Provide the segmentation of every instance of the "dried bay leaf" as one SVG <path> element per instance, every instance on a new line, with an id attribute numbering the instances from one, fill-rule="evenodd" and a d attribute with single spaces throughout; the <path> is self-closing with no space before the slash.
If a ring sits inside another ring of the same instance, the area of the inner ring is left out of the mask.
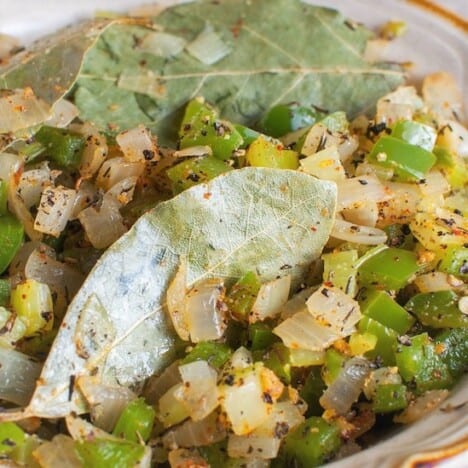
<path id="1" fill-rule="evenodd" d="M 296 286 L 302 281 L 311 261 L 319 256 L 329 236 L 336 209 L 336 185 L 296 171 L 261 168 L 246 168 L 226 173 L 205 184 L 195 186 L 166 202 L 162 203 L 139 219 L 132 229 L 113 245 L 100 259 L 71 304 L 45 364 L 31 403 L 22 413 L 0 413 L 0 420 L 30 416 L 59 417 L 86 410 L 81 397 L 72 384 L 79 377 L 94 375 L 106 384 L 132 385 L 159 371 L 172 360 L 175 335 L 163 310 L 167 288 L 177 269 L 181 257 L 186 257 L 188 286 L 203 278 L 222 277 L 228 286 L 254 267 L 264 282 L 275 278 L 284 271 L 291 275 Z M 92 355 L 88 359 L 76 346 L 77 331 L 84 309 L 90 308 L 96 324 L 106 322 L 112 331 L 111 340 L 102 334 L 87 345 Z"/>
<path id="2" fill-rule="evenodd" d="M 148 30 L 137 26 L 115 25 L 107 30 L 87 55 L 78 82 L 75 98 L 84 118 L 92 121 L 107 131 L 119 131 L 144 122 L 166 143 L 173 141 L 174 135 L 170 130 L 172 122 L 177 122 L 178 112 L 193 96 L 201 95 L 217 106 L 224 118 L 247 125 L 253 125 L 266 109 L 277 103 L 297 101 L 305 105 L 314 105 L 331 111 L 344 109 L 350 117 L 373 106 L 377 99 L 403 82 L 403 74 L 400 69 L 381 64 L 369 64 L 363 59 L 364 50 L 371 33 L 363 27 L 352 26 L 336 11 L 310 5 L 294 0 L 229 0 L 214 2 L 202 0 L 167 9 L 155 19 L 155 27 L 190 43 L 209 24 L 229 47 L 230 53 L 213 65 L 206 65 L 184 51 L 171 58 L 157 56 L 141 50 L 138 45 L 148 35 Z"/>

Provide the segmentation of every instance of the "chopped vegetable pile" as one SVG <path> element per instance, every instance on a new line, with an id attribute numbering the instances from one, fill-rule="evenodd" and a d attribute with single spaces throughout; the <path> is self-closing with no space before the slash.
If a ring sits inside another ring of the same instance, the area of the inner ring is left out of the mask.
<path id="1" fill-rule="evenodd" d="M 266 81 L 238 87 L 238 81 L 207 86 L 209 74 L 228 75 L 246 49 L 233 43 L 238 36 L 272 33 L 253 29 L 241 19 L 227 30 L 225 19 L 215 22 L 220 7 L 210 4 L 203 22 L 198 15 L 209 3 L 175 7 L 144 26 L 136 20 L 94 20 L 82 48 L 83 67 L 74 66 L 54 84 L 30 75 L 41 59 L 41 44 L 25 59 L 12 57 L 0 74 L 4 89 L 0 96 L 0 457 L 12 466 L 75 467 L 312 467 L 350 455 L 375 443 L 384 428 L 415 422 L 441 403 L 468 368 L 468 130 L 462 124 L 461 98 L 452 77 L 442 72 L 425 77 L 420 96 L 413 86 L 399 86 L 401 71 L 374 64 L 363 88 L 376 103 L 374 116 L 363 115 L 369 102 L 347 104 L 347 94 L 333 98 L 335 84 L 321 94 L 304 86 L 297 95 L 261 93 Z M 370 33 L 329 10 L 302 5 L 311 21 L 329 21 L 349 44 L 355 35 L 363 44 L 350 67 L 360 65 Z M 187 95 L 162 76 L 181 71 L 206 77 L 193 88 L 186 82 Z M 59 37 L 44 64 L 74 47 L 82 27 Z M 387 24 L 385 35 L 399 36 L 405 27 L 404 23 Z M 268 14 L 265 1 L 254 2 L 260 25 Z M 337 44 L 336 55 L 318 64 L 324 71 L 342 58 Z M 239 0 L 228 0 L 224 8 L 255 8 Z M 281 74 L 292 64 L 279 61 L 270 66 Z M 289 15 L 297 14 L 298 2 L 287 2 Z M 380 78 L 388 73 L 385 90 Z"/>

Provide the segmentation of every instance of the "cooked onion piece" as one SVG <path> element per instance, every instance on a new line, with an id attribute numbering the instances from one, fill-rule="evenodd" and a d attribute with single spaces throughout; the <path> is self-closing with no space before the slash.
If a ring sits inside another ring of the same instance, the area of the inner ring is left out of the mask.
<path id="1" fill-rule="evenodd" d="M 82 468 L 82 463 L 75 451 L 74 446 L 74 442 L 72 438 L 62 434 L 58 434 L 49 442 L 45 442 L 40 445 L 34 450 L 33 455 L 34 459 L 38 462 L 41 467 L 46 468 L 62 468 L 66 466 L 68 468 Z"/>
<path id="2" fill-rule="evenodd" d="M 291 280 L 291 275 L 287 275 L 262 284 L 259 291 L 256 299 L 249 314 L 249 322 L 253 323 L 277 316 L 288 299 L 290 290 Z"/>
<path id="3" fill-rule="evenodd" d="M 130 162 L 151 163 L 156 163 L 159 159 L 158 149 L 155 139 L 147 128 L 140 124 L 138 127 L 120 133 L 116 136 L 116 140 L 126 160 Z"/>
<path id="4" fill-rule="evenodd" d="M 334 238 L 346 241 L 367 245 L 377 245 L 386 242 L 387 238 L 387 234 L 383 230 L 369 226 L 357 225 L 341 219 L 336 218 L 331 234 Z"/>
<path id="5" fill-rule="evenodd" d="M 188 342 L 190 336 L 185 303 L 185 297 L 187 293 L 186 285 L 187 267 L 186 262 L 183 258 L 180 263 L 177 271 L 167 290 L 166 297 L 166 306 L 173 325 L 176 332 L 181 339 Z"/>
<path id="6" fill-rule="evenodd" d="M 44 162 L 36 168 L 25 171 L 21 175 L 17 190 L 23 201 L 25 206 L 29 209 L 39 203 L 42 194 L 45 188 L 51 186 L 53 183 L 53 178 L 47 162 Z"/>
<path id="7" fill-rule="evenodd" d="M 54 127 L 64 128 L 68 126 L 79 114 L 79 110 L 73 103 L 66 99 L 62 98 L 57 101 L 52 107 L 52 114 L 50 118 L 45 122 L 46 125 Z"/>
<path id="8" fill-rule="evenodd" d="M 139 177 L 143 174 L 145 167 L 144 163 L 138 162 L 128 162 L 124 157 L 116 157 L 107 160 L 103 163 L 97 175 L 96 182 L 97 187 L 101 188 L 107 191 L 117 183 L 126 178 L 134 176 Z"/>

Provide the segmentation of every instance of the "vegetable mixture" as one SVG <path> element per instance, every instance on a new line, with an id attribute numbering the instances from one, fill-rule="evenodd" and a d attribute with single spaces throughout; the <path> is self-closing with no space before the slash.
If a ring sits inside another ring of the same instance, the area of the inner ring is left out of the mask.
<path id="1" fill-rule="evenodd" d="M 462 124 L 461 96 L 451 76 L 442 72 L 425 77 L 420 96 L 414 87 L 401 85 L 402 69 L 364 62 L 369 32 L 330 10 L 277 0 L 289 12 L 330 26 L 341 39 L 318 66 L 325 75 L 342 60 L 345 67 L 368 67 L 361 77 L 367 100 L 358 91 L 350 98 L 346 71 L 334 78 L 346 89 L 315 89 L 299 81 L 328 82 L 288 64 L 295 46 L 283 51 L 288 61 L 268 64 L 273 94 L 261 91 L 267 81 L 241 86 L 228 72 L 245 52 L 245 35 L 270 37 L 257 25 L 272 22 L 266 3 L 228 0 L 223 7 L 203 2 L 171 8 L 154 19 L 99 19 L 50 40 L 18 59 L 5 54 L 0 102 L 0 457 L 8 466 L 73 467 L 311 467 L 348 456 L 375 443 L 385 428 L 413 423 L 441 403 L 468 368 L 468 202 L 468 131 Z M 33 76 L 38 67 L 51 67 L 55 56 L 67 61 L 80 38 L 79 63 L 53 78 Z M 193 76 L 185 91 L 169 79 L 166 67 Z M 339 48 L 362 40 L 360 54 L 350 66 Z M 242 10 L 229 32 L 222 27 L 229 22 L 219 8 Z M 389 24 L 382 31 L 400 31 L 405 28 L 401 23 Z M 327 42 L 330 32 L 323 29 L 314 39 Z M 376 112 L 370 117 L 363 112 L 373 100 Z M 281 74 L 296 73 L 292 81 L 281 82 Z M 249 26 L 245 12 L 259 14 Z M 210 74 L 221 77 L 221 82 L 208 84 Z"/>

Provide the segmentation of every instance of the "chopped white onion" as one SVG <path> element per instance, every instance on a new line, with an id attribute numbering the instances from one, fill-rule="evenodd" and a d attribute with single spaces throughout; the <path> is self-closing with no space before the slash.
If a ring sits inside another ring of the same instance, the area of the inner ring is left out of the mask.
<path id="1" fill-rule="evenodd" d="M 79 114 L 78 108 L 71 102 L 63 98 L 55 102 L 55 103 L 52 107 L 52 114 L 50 118 L 45 122 L 46 125 L 54 127 L 63 128 L 67 127 Z"/>
<path id="2" fill-rule="evenodd" d="M 455 289 L 455 288 L 464 284 L 463 280 L 460 280 L 446 273 L 438 271 L 435 271 L 420 275 L 415 278 L 414 283 L 421 293 L 426 293 L 438 291 L 451 290 Z"/>
<path id="3" fill-rule="evenodd" d="M 50 258 L 56 259 L 56 255 L 54 249 L 48 245 L 43 243 L 39 241 L 28 241 L 23 244 L 20 248 L 11 262 L 8 270 L 10 277 L 17 276 L 20 281 L 26 279 L 25 272 L 26 265 L 32 252 L 37 249 L 38 253 L 45 255 Z"/>
<path id="4" fill-rule="evenodd" d="M 320 179 L 337 181 L 345 179 L 346 176 L 344 168 L 341 162 L 341 156 L 338 150 L 337 146 L 333 145 L 304 158 L 299 161 L 301 170 Z"/>
<path id="5" fill-rule="evenodd" d="M 315 287 L 310 287 L 305 289 L 304 289 L 294 295 L 291 299 L 286 302 L 282 308 L 281 315 L 281 319 L 285 319 L 290 317 L 296 313 L 300 311 L 307 311 L 306 301 L 310 296 L 317 288 Z"/>
<path id="6" fill-rule="evenodd" d="M 163 394 L 167 392 L 172 387 L 177 384 L 181 383 L 181 378 L 179 370 L 179 361 L 174 361 L 158 376 L 154 375 L 149 378 L 145 384 L 143 391 L 143 395 L 146 402 L 153 405 L 157 403 Z"/>
<path id="7" fill-rule="evenodd" d="M 73 220 L 77 218 L 79 213 L 90 206 L 95 206 L 102 201 L 102 191 L 98 190 L 95 185 L 91 181 L 87 180 L 81 180 L 78 187 L 72 212 L 70 219 Z"/>
<path id="8" fill-rule="evenodd" d="M 383 367 L 378 369 L 371 371 L 366 380 L 363 389 L 364 394 L 368 400 L 372 400 L 375 394 L 377 387 L 381 385 L 394 384 L 402 384 L 402 379 L 398 371 L 398 367 Z"/>
<path id="9" fill-rule="evenodd" d="M 345 179 L 337 182 L 337 187 L 338 191 L 337 196 L 337 210 L 340 211 L 345 208 L 359 208 L 363 201 L 364 200 L 371 200 L 375 202 L 381 202 L 391 198 L 391 194 L 388 188 L 386 188 L 376 176 L 372 175 L 362 175 L 364 176 Z"/>
<path id="10" fill-rule="evenodd" d="M 186 261 L 182 258 L 175 276 L 168 287 L 166 295 L 166 306 L 173 325 L 176 332 L 181 339 L 185 341 L 188 341 L 190 337 L 185 302 L 187 291 L 186 287 L 187 267 Z"/>
<path id="11" fill-rule="evenodd" d="M 283 401 L 275 403 L 271 412 L 264 422 L 255 428 L 251 434 L 260 437 L 274 437 L 281 440 L 291 430 L 303 422 L 305 418 L 299 409 L 298 406 L 291 401 Z"/>
<path id="12" fill-rule="evenodd" d="M 181 422 L 189 417 L 190 413 L 188 408 L 176 397 L 181 394 L 183 385 L 182 383 L 178 383 L 164 393 L 159 400 L 157 416 L 165 428 L 170 427 Z"/>
<path id="13" fill-rule="evenodd" d="M 322 407 L 327 410 L 333 410 L 339 415 L 345 415 L 350 409 L 352 405 L 358 398 L 364 386 L 364 383 L 370 371 L 370 363 L 366 359 L 359 357 L 353 357 L 345 363 L 344 367 L 340 372 L 338 376 L 333 382 L 325 391 L 319 401 Z"/>
<path id="14" fill-rule="evenodd" d="M 192 157 L 211 156 L 213 151 L 211 147 L 207 146 L 199 145 L 200 146 L 195 146 L 184 148 L 180 150 L 175 151 L 173 154 L 174 157 L 179 158 Z"/>
<path id="15" fill-rule="evenodd" d="M 171 450 L 168 454 L 168 461 L 171 468 L 210 468 L 210 466 L 206 460 L 200 456 L 200 454 L 194 449 L 179 448 L 181 449 Z"/>
<path id="16" fill-rule="evenodd" d="M 83 466 L 81 461 L 78 457 L 74 446 L 74 442 L 72 438 L 62 434 L 57 434 L 51 441 L 40 444 L 33 452 L 33 456 L 41 468 L 61 468 L 65 467 L 70 468 L 80 468 Z"/>
<path id="17" fill-rule="evenodd" d="M 378 220 L 379 212 L 378 206 L 377 202 L 371 199 L 364 199 L 359 203 L 354 205 L 350 208 L 346 208 L 342 210 L 342 214 L 345 220 L 354 224 L 364 226 L 371 227 L 375 227 Z"/>
<path id="18" fill-rule="evenodd" d="M 377 101 L 376 122 L 385 122 L 388 126 L 400 119 L 408 120 L 412 120 L 412 118 L 414 111 L 421 109 L 423 105 L 422 99 L 417 94 L 416 89 L 412 86 L 400 86 L 394 91 L 384 96 Z"/>
<path id="19" fill-rule="evenodd" d="M 326 144 L 327 136 L 327 128 L 323 123 L 318 123 L 313 125 L 307 133 L 302 146 L 301 153 L 305 156 L 311 156 L 315 154 L 320 149 L 324 146 L 324 141 Z"/>
<path id="20" fill-rule="evenodd" d="M 227 326 L 226 314 L 223 305 L 223 299 L 225 290 L 221 279 L 213 278 L 201 282 L 197 284 L 189 290 L 185 297 L 185 307 L 188 327 L 190 335 L 191 341 L 196 343 L 201 341 L 214 340 L 222 337 Z"/>
<path id="21" fill-rule="evenodd" d="M 187 52 L 205 65 L 211 65 L 217 63 L 230 53 L 231 48 L 220 36 L 213 28 L 210 24 L 206 24 L 204 30 L 190 43 L 186 47 Z"/>
<path id="22" fill-rule="evenodd" d="M 391 168 L 380 166 L 373 164 L 369 163 L 365 161 L 360 163 L 356 169 L 355 174 L 356 177 L 362 177 L 360 176 L 371 175 L 376 176 L 379 180 L 384 181 L 391 180 L 394 174 L 394 170 Z"/>
<path id="23" fill-rule="evenodd" d="M 272 436 L 268 437 L 245 435 L 239 435 L 233 434 L 228 437 L 227 451 L 230 458 L 258 458 L 266 460 L 272 459 L 277 456 L 281 442 L 281 439 Z"/>
<path id="24" fill-rule="evenodd" d="M 245 347 L 241 346 L 233 353 L 226 367 L 229 367 L 233 369 L 244 369 L 248 368 L 253 364 L 253 360 L 252 353 Z"/>
<path id="25" fill-rule="evenodd" d="M 132 176 L 121 180 L 108 190 L 106 194 L 111 196 L 118 202 L 120 206 L 124 206 L 132 200 L 138 177 Z"/>
<path id="26" fill-rule="evenodd" d="M 126 178 L 133 176 L 139 177 L 143 174 L 145 167 L 144 163 L 138 162 L 128 162 L 122 157 L 116 157 L 107 160 L 103 163 L 98 173 L 96 180 L 96 185 L 101 188 L 107 191 L 118 182 Z"/>
<path id="27" fill-rule="evenodd" d="M 261 286 L 256 299 L 249 314 L 249 322 L 253 323 L 277 316 L 288 299 L 291 283 L 291 275 L 285 275 L 285 276 L 278 278 L 263 284 Z"/>
<path id="28" fill-rule="evenodd" d="M 386 242 L 387 238 L 387 234 L 382 230 L 377 228 L 353 224 L 347 221 L 336 218 L 332 229 L 331 236 L 337 239 L 365 245 L 377 245 Z"/>
<path id="29" fill-rule="evenodd" d="M 39 167 L 25 171 L 21 176 L 18 186 L 18 191 L 27 209 L 38 204 L 42 193 L 45 188 L 52 185 L 53 181 L 52 175 L 47 163 L 48 162 L 44 162 Z"/>
<path id="30" fill-rule="evenodd" d="M 95 426 L 89 422 L 79 417 L 73 413 L 65 418 L 67 429 L 73 440 L 78 441 L 93 440 L 97 438 L 101 439 L 120 440 L 120 439 Z"/>
<path id="31" fill-rule="evenodd" d="M 468 156 L 468 129 L 458 122 L 454 120 L 448 120 L 441 123 L 442 126 L 439 130 L 437 143 L 452 152 L 466 159 Z"/>
<path id="32" fill-rule="evenodd" d="M 19 317 L 2 306 L 0 306 L 0 346 L 4 346 L 10 348 L 15 348 L 17 342 L 25 335 L 27 328 L 26 323 Z"/>
<path id="33" fill-rule="evenodd" d="M 200 421 L 209 415 L 218 405 L 217 373 L 206 361 L 200 360 L 179 366 L 179 370 L 183 384 L 175 394 L 176 398 L 187 407 L 193 421 Z"/>
<path id="34" fill-rule="evenodd" d="M 17 172 L 21 167 L 24 161 L 22 157 L 18 155 L 10 153 L 4 152 L 0 152 L 0 162 L 1 160 L 0 169 L 0 179 L 8 182 L 11 175 Z"/>
<path id="35" fill-rule="evenodd" d="M 116 136 L 116 140 L 126 160 L 130 162 L 137 162 L 145 164 L 157 162 L 159 159 L 158 147 L 157 147 L 155 138 L 151 134 L 150 130 L 142 125 L 140 125 L 135 128 L 121 132 Z"/>
<path id="36" fill-rule="evenodd" d="M 450 394 L 449 390 L 442 389 L 440 390 L 430 390 L 419 396 L 415 400 L 411 401 L 405 410 L 393 418 L 394 422 L 399 423 L 408 424 L 413 423 L 432 411 L 444 401 Z"/>
<path id="37" fill-rule="evenodd" d="M 442 173 L 438 170 L 430 170 L 424 177 L 424 182 L 419 182 L 419 187 L 424 197 L 443 194 L 450 192 L 450 185 Z"/>
<path id="38" fill-rule="evenodd" d="M 36 386 L 36 381 L 41 372 L 42 364 L 35 361 L 28 356 L 13 349 L 5 348 L 0 346 L 0 399 L 14 403 L 21 406 L 25 406 L 29 401 Z"/>
<path id="39" fill-rule="evenodd" d="M 184 48 L 187 42 L 183 38 L 175 35 L 158 31 L 147 33 L 138 45 L 138 49 L 145 52 L 165 58 L 173 57 L 179 54 Z"/>
<path id="40" fill-rule="evenodd" d="M 58 237 L 65 228 L 73 211 L 76 194 L 76 190 L 66 188 L 62 186 L 56 187 L 47 187 L 42 194 L 34 224 L 34 230 L 56 237 Z"/>

